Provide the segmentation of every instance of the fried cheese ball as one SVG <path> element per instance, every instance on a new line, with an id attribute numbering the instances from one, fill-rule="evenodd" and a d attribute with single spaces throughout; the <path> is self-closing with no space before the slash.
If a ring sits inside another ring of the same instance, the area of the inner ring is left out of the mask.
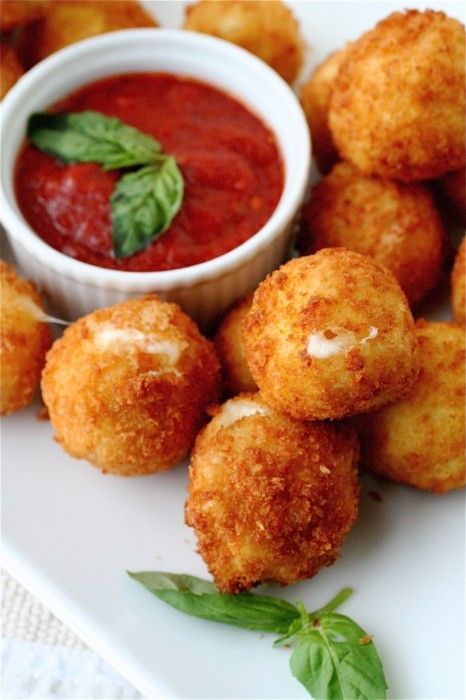
<path id="1" fill-rule="evenodd" d="M 421 367 L 419 378 L 411 392 L 406 398 L 365 416 L 356 422 L 361 441 L 362 463 L 368 470 L 388 478 L 422 489 L 440 493 L 464 486 L 465 482 L 465 342 L 464 329 L 457 324 L 446 322 L 429 322 L 417 321 L 416 333 L 418 338 Z"/>
<path id="2" fill-rule="evenodd" d="M 23 75 L 24 71 L 16 55 L 15 49 L 10 45 L 3 42 L 0 45 L 0 99 L 2 99 L 10 89 L 19 79 Z"/>
<path id="3" fill-rule="evenodd" d="M 315 575 L 319 569 L 334 562 L 345 537 L 357 517 L 358 507 L 358 486 L 356 468 L 359 450 L 355 433 L 345 427 L 321 423 L 299 422 L 278 413 L 265 404 L 259 394 L 242 394 L 218 408 L 212 420 L 198 435 L 191 457 L 189 495 L 186 505 L 186 523 L 195 529 L 201 554 L 214 578 L 219 591 L 236 594 L 264 581 L 273 580 L 286 585 Z"/>
<path id="4" fill-rule="evenodd" d="M 43 302 L 34 285 L 17 275 L 13 266 L 0 260 L 0 287 L 1 333 L 0 356 L 1 369 L 0 378 L 0 415 L 6 415 L 24 407 L 31 402 L 38 387 L 46 353 L 52 342 L 51 330 L 44 320 Z"/>
<path id="5" fill-rule="evenodd" d="M 136 0 L 81 0 L 51 0 L 45 16 L 38 22 L 24 28 L 20 37 L 21 55 L 26 65 L 31 66 L 56 51 L 72 43 L 97 35 L 121 29 L 132 28 L 157 27 L 158 23 L 154 19 Z"/>
<path id="6" fill-rule="evenodd" d="M 242 324 L 250 309 L 252 302 L 252 294 L 250 294 L 233 307 L 224 318 L 217 331 L 215 338 L 215 346 L 224 371 L 224 379 L 227 390 L 233 394 L 244 392 L 252 392 L 257 390 L 257 386 L 253 379 L 246 361 L 242 336 Z"/>
<path id="7" fill-rule="evenodd" d="M 441 12 L 409 10 L 392 14 L 352 44 L 336 79 L 329 110 L 329 123 L 336 146 L 342 158 L 351 162 L 362 172 L 405 181 L 435 178 L 463 166 L 465 162 L 465 36 L 463 24 Z"/>
<path id="8" fill-rule="evenodd" d="M 453 212 L 454 218 L 457 218 L 462 224 L 466 223 L 466 172 L 465 167 L 461 169 L 447 174 L 439 182 L 440 188 L 449 205 L 449 207 Z"/>
<path id="9" fill-rule="evenodd" d="M 299 25 L 292 12 L 283 2 L 276 0 L 259 1 L 253 0 L 203 0 L 187 7 L 184 29 L 205 33 L 229 41 L 247 50 L 267 63 L 289 83 L 293 83 L 298 75 L 303 59 L 304 43 L 300 33 Z"/>
<path id="10" fill-rule="evenodd" d="M 93 312 L 70 325 L 48 354 L 42 378 L 42 391 L 58 441 L 70 456 L 86 459 L 104 472 L 130 476 L 154 473 L 172 467 L 187 453 L 202 422 L 205 406 L 216 398 L 219 379 L 219 365 L 211 344 L 201 335 L 193 321 L 175 304 L 162 301 L 153 294 L 140 299 L 127 301 Z"/>
<path id="11" fill-rule="evenodd" d="M 430 192 L 424 185 L 399 183 L 374 176 L 360 174 L 351 164 L 342 162 L 336 165 L 331 172 L 313 189 L 310 201 L 304 209 L 298 246 L 305 256 L 323 248 L 342 246 L 370 257 L 393 272 L 411 305 L 415 304 L 437 285 L 442 272 L 443 256 L 446 234 Z"/>
<path id="12" fill-rule="evenodd" d="M 465 289 L 466 283 L 466 238 L 463 238 L 457 253 L 451 276 L 451 302 L 454 318 L 459 324 L 466 325 L 466 293 Z"/>
<path id="13" fill-rule="evenodd" d="M 327 173 L 340 158 L 332 137 L 328 123 L 328 111 L 334 84 L 347 50 L 343 49 L 333 53 L 317 66 L 308 79 L 302 86 L 300 93 L 300 101 L 311 132 L 313 152 L 319 169 L 321 173 Z"/>
<path id="14" fill-rule="evenodd" d="M 343 248 L 322 249 L 314 255 L 291 260 L 266 278 L 255 292 L 252 306 L 243 326 L 243 337 L 249 368 L 265 400 L 276 409 L 298 419 L 316 420 L 340 418 L 373 409 L 399 398 L 408 391 L 417 374 L 416 344 L 413 319 L 405 297 L 392 273 L 367 257 Z"/>
<path id="15" fill-rule="evenodd" d="M 45 14 L 47 8 L 48 0 L 1 0 L 0 7 L 0 27 L 2 32 L 7 32 L 39 19 Z"/>

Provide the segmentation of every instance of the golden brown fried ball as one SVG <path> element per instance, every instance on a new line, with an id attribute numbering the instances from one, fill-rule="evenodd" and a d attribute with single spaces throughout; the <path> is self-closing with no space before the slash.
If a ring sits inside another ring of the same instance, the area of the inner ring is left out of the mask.
<path id="1" fill-rule="evenodd" d="M 445 322 L 429 323 L 421 320 L 417 325 L 416 333 L 418 338 L 421 364 L 421 373 L 409 396 L 374 413 L 363 416 L 357 421 L 361 442 L 362 462 L 367 469 L 382 476 L 423 489 L 440 493 L 465 485 L 465 342 L 464 329 L 457 324 Z"/>
<path id="2" fill-rule="evenodd" d="M 451 276 L 451 302 L 454 318 L 459 324 L 466 325 L 466 293 L 465 289 L 466 281 L 466 238 L 463 238 L 457 253 Z"/>
<path id="3" fill-rule="evenodd" d="M 242 324 L 250 309 L 252 302 L 252 294 L 250 294 L 233 307 L 227 314 L 218 328 L 215 339 L 215 346 L 224 371 L 224 380 L 228 391 L 232 394 L 237 394 L 243 392 L 252 392 L 257 390 L 257 386 L 253 379 L 246 361 L 242 336 Z"/>
<path id="4" fill-rule="evenodd" d="M 444 246 L 446 235 L 431 194 L 425 185 L 400 183 L 368 175 L 362 175 L 349 163 L 340 163 L 313 189 L 311 198 L 304 210 L 298 246 L 304 255 L 310 254 L 322 248 L 342 246 L 372 258 L 392 271 L 406 295 L 410 305 L 414 305 L 436 286 L 441 276 Z"/>
<path id="5" fill-rule="evenodd" d="M 201 554 L 221 591 L 231 593 L 246 590 L 263 581 L 272 580 L 287 584 L 315 575 L 320 568 L 334 562 L 341 545 L 357 516 L 358 506 L 358 489 L 356 467 L 359 450 L 355 434 L 346 428 L 323 423 L 301 423 L 280 414 L 267 406 L 259 394 L 244 394 L 220 406 L 211 422 L 197 437 L 191 458 L 189 496 L 186 506 L 186 522 L 195 529 Z"/>
<path id="6" fill-rule="evenodd" d="M 21 55 L 26 65 L 30 66 L 56 51 L 68 45 L 86 38 L 120 29 L 131 28 L 156 27 L 158 26 L 152 15 L 146 12 L 142 6 L 134 0 L 52 0 L 45 16 L 39 22 L 25 28 L 20 37 Z"/>
<path id="7" fill-rule="evenodd" d="M 16 273 L 14 267 L 0 260 L 0 275 L 1 285 L 0 289 L 1 331 L 0 360 L 1 365 L 0 382 L 0 414 L 5 415 L 24 407 L 32 400 L 39 384 L 41 371 L 45 363 L 45 355 L 52 342 L 50 327 L 44 321 L 43 301 L 32 283 L 21 278 Z"/>
<path id="8" fill-rule="evenodd" d="M 2 32 L 6 32 L 39 19 L 44 15 L 47 9 L 48 0 L 1 0 L 0 5 L 0 27 Z"/>
<path id="9" fill-rule="evenodd" d="M 347 50 L 344 49 L 333 53 L 317 66 L 308 79 L 302 86 L 300 94 L 300 100 L 308 122 L 311 133 L 313 154 L 316 159 L 318 167 L 321 173 L 327 173 L 340 158 L 332 137 L 328 123 L 328 111 L 334 84 Z"/>
<path id="10" fill-rule="evenodd" d="M 92 313 L 70 325 L 48 354 L 42 380 L 42 391 L 58 441 L 71 456 L 85 459 L 106 472 L 129 476 L 153 473 L 173 466 L 187 453 L 201 423 L 206 405 L 215 399 L 219 380 L 219 365 L 211 344 L 201 335 L 193 322 L 177 305 L 160 300 L 153 294 L 140 299 L 127 301 Z"/>
<path id="11" fill-rule="evenodd" d="M 10 89 L 19 79 L 23 75 L 24 71 L 16 55 L 15 49 L 10 45 L 3 42 L 0 45 L 0 99 L 2 99 Z"/>
<path id="12" fill-rule="evenodd" d="M 212 35 L 236 44 L 252 53 L 267 63 L 289 83 L 293 83 L 297 76 L 301 67 L 303 57 L 304 43 L 300 33 L 299 25 L 290 9 L 282 1 L 270 0 L 266 2 L 251 0 L 202 0 L 186 8 L 185 29 Z"/>
<path id="13" fill-rule="evenodd" d="M 416 345 L 413 319 L 405 297 L 392 273 L 369 258 L 342 248 L 332 248 L 319 251 L 314 255 L 291 260 L 261 283 L 254 295 L 252 306 L 243 326 L 243 336 L 249 368 L 265 400 L 278 410 L 298 419 L 316 419 L 339 418 L 376 408 L 398 398 L 408 391 L 417 374 Z"/>
<path id="14" fill-rule="evenodd" d="M 409 10 L 403 13 L 393 13 L 351 46 L 337 76 L 329 109 L 329 122 L 334 140 L 342 158 L 351 161 L 360 171 L 405 181 L 434 178 L 463 166 L 465 162 L 465 36 L 463 24 L 441 12 Z"/>
<path id="15" fill-rule="evenodd" d="M 465 168 L 460 168 L 462 169 L 446 174 L 439 182 L 441 190 L 449 206 L 450 211 L 449 213 L 453 212 L 453 218 L 457 218 L 462 224 L 466 223 L 466 172 Z"/>

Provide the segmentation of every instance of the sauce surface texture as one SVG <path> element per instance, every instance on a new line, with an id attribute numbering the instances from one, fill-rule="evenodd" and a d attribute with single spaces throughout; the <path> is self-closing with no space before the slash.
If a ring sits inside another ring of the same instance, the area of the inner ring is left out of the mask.
<path id="1" fill-rule="evenodd" d="M 283 187 L 283 167 L 274 135 L 259 119 L 240 103 L 218 89 L 196 80 L 160 73 L 138 73 L 111 77 L 93 83 L 71 94 L 52 108 L 52 112 L 78 112 L 90 109 L 118 118 L 157 139 L 165 152 L 175 156 L 185 181 L 185 193 L 181 209 L 168 230 L 145 249 L 119 261 L 114 256 L 109 200 L 121 171 L 106 172 L 94 163 L 65 165 L 28 144 L 21 151 L 16 164 L 15 185 L 18 204 L 27 222 L 45 242 L 67 255 L 97 266 L 132 271 L 153 271 L 179 268 L 210 260 L 236 247 L 249 238 L 263 226 L 277 206 Z"/>

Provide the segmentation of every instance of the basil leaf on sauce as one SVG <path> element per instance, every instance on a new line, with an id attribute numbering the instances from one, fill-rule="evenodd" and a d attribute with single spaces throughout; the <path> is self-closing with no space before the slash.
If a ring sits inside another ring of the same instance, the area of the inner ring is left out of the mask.
<path id="1" fill-rule="evenodd" d="M 161 151 L 161 145 L 150 136 L 116 118 L 107 116 L 98 112 L 89 110 L 84 112 L 59 114 L 35 113 L 29 117 L 27 129 L 28 138 L 40 150 L 55 157 L 65 163 L 88 162 L 98 163 L 106 170 L 123 168 L 153 163 Z"/>
<path id="2" fill-rule="evenodd" d="M 144 248 L 167 229 L 179 210 L 182 202 L 184 190 L 183 178 L 174 158 L 168 155 L 161 162 L 147 166 L 123 176 L 117 183 L 111 198 L 111 214 L 113 227 L 115 257 L 120 258 L 128 256 Z"/>
<path id="3" fill-rule="evenodd" d="M 138 170 L 122 176 L 117 183 L 110 200 L 114 251 L 117 258 L 127 257 L 144 248 L 168 228 L 181 207 L 184 191 L 184 180 L 174 158 L 162 153 L 162 147 L 155 139 L 118 119 L 90 110 L 81 112 L 56 114 L 40 113 L 32 114 L 28 121 L 27 134 L 31 142 L 39 149 L 65 163 L 76 163 L 95 162 L 107 170 L 144 166 Z"/>

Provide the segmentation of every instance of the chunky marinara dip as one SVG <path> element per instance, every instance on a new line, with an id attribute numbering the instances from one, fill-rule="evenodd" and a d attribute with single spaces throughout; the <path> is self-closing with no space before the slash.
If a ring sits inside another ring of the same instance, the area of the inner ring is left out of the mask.
<path id="1" fill-rule="evenodd" d="M 157 139 L 165 152 L 175 157 L 184 179 L 184 196 L 181 208 L 166 232 L 142 250 L 126 258 L 116 259 L 114 255 L 109 201 L 121 171 L 105 171 L 95 163 L 64 164 L 27 143 L 21 151 L 16 164 L 15 185 L 18 204 L 28 223 L 46 243 L 67 255 L 97 266 L 132 271 L 153 271 L 179 268 L 210 260 L 236 247 L 257 232 L 269 218 L 277 205 L 283 189 L 283 166 L 274 135 L 259 119 L 240 103 L 220 90 L 196 80 L 160 73 L 139 73 L 111 77 L 93 83 L 71 94 L 52 108 L 52 112 L 77 112 L 93 110 L 118 118 Z"/>

